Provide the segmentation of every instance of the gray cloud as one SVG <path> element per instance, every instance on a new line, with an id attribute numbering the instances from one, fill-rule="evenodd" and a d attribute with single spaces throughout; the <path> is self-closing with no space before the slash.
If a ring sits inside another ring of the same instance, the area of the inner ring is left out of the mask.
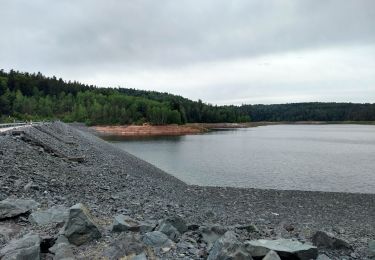
<path id="1" fill-rule="evenodd" d="M 277 55 L 288 52 L 333 48 L 371 46 L 370 54 L 374 54 L 375 38 L 375 0 L 308 0 L 304 1 L 292 0 L 251 1 L 245 0 L 184 0 L 180 1 L 170 0 L 157 1 L 153 0 L 124 1 L 116 0 L 61 0 L 57 1 L 37 0 L 0 0 L 0 29 L 2 36 L 0 43 L 0 67 L 7 69 L 12 68 L 31 71 L 38 71 L 65 76 L 71 79 L 87 79 L 92 75 L 103 73 L 113 76 L 111 81 L 101 81 L 103 85 L 113 83 L 121 73 L 133 71 L 137 72 L 181 68 L 212 62 L 222 62 L 240 59 L 250 59 L 270 55 Z M 143 82 L 143 87 L 151 86 L 153 82 Z M 178 85 L 172 92 L 179 93 Z M 123 84 L 119 76 L 118 84 Z M 207 90 L 214 86 L 207 86 Z M 207 92 L 206 97 L 211 100 Z"/>

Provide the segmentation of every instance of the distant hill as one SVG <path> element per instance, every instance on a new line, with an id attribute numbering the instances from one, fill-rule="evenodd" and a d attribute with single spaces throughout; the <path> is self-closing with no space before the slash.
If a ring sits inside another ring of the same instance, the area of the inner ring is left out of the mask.
<path id="1" fill-rule="evenodd" d="M 267 105 L 216 106 L 197 101 L 193 101 L 183 97 L 166 93 L 125 88 L 99 88 L 95 86 L 83 84 L 45 76 L 40 73 L 32 74 L 12 70 L 8 72 L 0 69 L 0 121 L 27 120 L 60 119 L 67 122 L 77 121 L 89 124 L 141 124 L 146 122 L 157 125 L 169 124 L 200 123 L 212 123 L 227 122 L 231 123 L 255 121 L 375 121 L 375 104 L 331 103 L 302 103 Z"/>

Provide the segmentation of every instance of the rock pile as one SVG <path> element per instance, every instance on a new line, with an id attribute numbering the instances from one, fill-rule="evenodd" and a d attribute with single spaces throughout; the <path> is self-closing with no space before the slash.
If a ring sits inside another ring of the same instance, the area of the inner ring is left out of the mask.
<path id="1" fill-rule="evenodd" d="M 172 216 L 159 220 L 157 225 L 154 221 L 139 221 L 125 215 L 116 215 L 110 225 L 99 225 L 83 204 L 79 203 L 67 209 L 61 206 L 57 206 L 44 210 L 36 209 L 38 203 L 32 200 L 7 199 L 0 202 L 2 206 L 3 221 L 26 221 L 26 229 L 30 231 L 34 227 L 54 226 L 59 229 L 52 237 L 45 237 L 45 234 L 39 234 L 32 232 L 22 235 L 15 239 L 8 240 L 6 245 L 0 249 L 0 259 L 40 259 L 47 256 L 57 260 L 70 260 L 75 259 L 75 252 L 79 252 L 81 247 L 88 245 L 92 248 L 96 258 L 101 257 L 111 259 L 155 259 L 160 258 L 173 259 L 177 258 L 218 260 L 223 259 L 232 259 L 236 260 L 249 259 L 277 260 L 282 259 L 296 259 L 303 260 L 318 259 L 322 260 L 330 258 L 324 254 L 319 254 L 319 248 L 336 250 L 344 248 L 348 250 L 352 248 L 349 243 L 327 232 L 317 231 L 312 237 L 312 241 L 316 246 L 293 239 L 271 239 L 267 238 L 252 240 L 245 239 L 253 232 L 261 232 L 257 227 L 243 228 L 243 225 L 228 226 L 212 225 L 188 225 L 184 219 L 178 216 Z M 369 241 L 369 257 L 374 257 L 374 241 Z M 30 213 L 28 218 L 23 217 L 25 213 Z M 99 246 L 104 242 L 106 246 Z"/>

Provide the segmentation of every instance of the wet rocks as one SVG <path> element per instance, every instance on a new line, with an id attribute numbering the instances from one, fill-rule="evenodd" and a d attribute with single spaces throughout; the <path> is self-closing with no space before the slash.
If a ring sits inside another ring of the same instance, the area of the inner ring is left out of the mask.
<path id="1" fill-rule="evenodd" d="M 285 239 L 269 240 L 261 239 L 259 240 L 246 241 L 245 244 L 247 251 L 254 257 L 262 257 L 268 254 L 270 250 L 276 251 L 280 257 L 293 257 L 297 259 L 304 260 L 316 259 L 318 255 L 318 251 L 316 247 L 307 244 L 303 244 L 300 242 L 289 239 Z"/>
<path id="2" fill-rule="evenodd" d="M 97 226 L 90 215 L 86 207 L 83 204 L 79 203 L 69 208 L 69 214 L 68 219 L 64 228 L 64 235 L 68 238 L 69 242 L 75 245 L 81 245 L 92 240 L 100 238 L 101 234 Z"/>
<path id="3" fill-rule="evenodd" d="M 240 243 L 238 239 L 236 237 L 234 232 L 232 231 L 228 231 L 220 238 L 215 242 L 209 254 L 207 259 L 210 260 L 217 260 L 234 259 L 232 260 L 252 259 L 251 255 L 246 251 L 242 243 Z"/>
<path id="4" fill-rule="evenodd" d="M 20 239 L 16 240 L 12 240 L 10 243 L 0 250 L 0 259 L 5 260 L 17 259 L 40 260 L 40 247 L 41 239 L 39 235 L 32 234 L 28 234 Z"/>
<path id="5" fill-rule="evenodd" d="M 45 225 L 53 223 L 63 223 L 67 220 L 69 212 L 67 208 L 61 206 L 57 206 L 46 210 L 42 210 L 31 213 L 29 217 L 29 221 L 34 224 L 41 225 Z"/>
<path id="6" fill-rule="evenodd" d="M 342 239 L 335 237 L 334 234 L 323 231 L 318 231 L 313 235 L 312 240 L 313 242 L 316 246 L 324 248 L 337 249 L 351 249 L 351 248 L 350 244 L 346 241 Z"/>
<path id="7" fill-rule="evenodd" d="M 174 243 L 168 238 L 168 236 L 163 233 L 159 231 L 152 231 L 154 232 L 149 232 L 144 234 L 143 238 L 143 242 L 148 245 L 154 247 L 164 247 L 169 246 Z"/>
<path id="8" fill-rule="evenodd" d="M 9 218 L 15 217 L 29 212 L 33 209 L 37 208 L 38 204 L 38 203 L 33 200 L 29 199 L 14 199 L 8 198 L 6 199 L 1 201 L 0 204 L 0 220 L 4 219 Z"/>

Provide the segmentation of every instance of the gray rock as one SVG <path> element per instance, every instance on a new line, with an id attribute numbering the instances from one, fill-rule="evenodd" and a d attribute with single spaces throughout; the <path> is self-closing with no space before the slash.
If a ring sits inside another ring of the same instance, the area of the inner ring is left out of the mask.
<path id="1" fill-rule="evenodd" d="M 151 221 L 140 221 L 139 224 L 139 228 L 140 226 L 139 231 L 140 233 L 144 233 L 153 231 L 156 225 L 156 223 Z"/>
<path id="2" fill-rule="evenodd" d="M 55 244 L 49 250 L 50 252 L 54 254 L 54 260 L 73 260 L 75 259 L 72 248 L 68 240 L 65 236 L 59 236 L 55 242 Z"/>
<path id="3" fill-rule="evenodd" d="M 350 244 L 346 241 L 342 239 L 336 237 L 332 234 L 324 231 L 317 231 L 313 236 L 312 238 L 313 244 L 319 247 L 325 248 L 336 249 L 351 249 L 351 248 Z"/>
<path id="4" fill-rule="evenodd" d="M 137 221 L 127 216 L 121 215 L 116 215 L 114 219 L 111 230 L 114 232 L 122 232 L 126 231 L 139 232 L 140 230 L 140 223 Z"/>
<path id="5" fill-rule="evenodd" d="M 267 255 L 261 260 L 281 260 L 281 259 L 275 251 L 272 250 L 267 253 Z"/>
<path id="6" fill-rule="evenodd" d="M 167 222 L 163 222 L 158 226 L 157 231 L 159 231 L 163 233 L 168 236 L 168 237 L 174 241 L 177 241 L 181 234 L 171 223 Z"/>
<path id="7" fill-rule="evenodd" d="M 112 242 L 110 246 L 104 253 L 104 258 L 107 259 L 135 259 L 143 259 L 142 256 L 146 256 L 145 252 L 147 249 L 145 245 L 140 241 L 140 236 L 136 233 L 123 233 L 113 242 Z"/>
<path id="8" fill-rule="evenodd" d="M 0 202 L 0 220 L 4 219 L 9 218 L 15 217 L 29 212 L 33 209 L 37 208 L 38 207 L 38 203 L 33 200 L 29 199 L 12 199 L 8 198 Z"/>
<path id="9" fill-rule="evenodd" d="M 207 226 L 203 226 L 199 228 L 199 232 L 201 237 L 201 240 L 205 242 L 207 245 L 207 249 L 210 250 L 212 246 L 215 242 L 218 239 L 222 236 L 228 231 L 227 228 L 220 226 L 213 226 L 205 227 Z"/>
<path id="10" fill-rule="evenodd" d="M 143 242 L 148 245 L 154 247 L 164 247 L 173 244 L 173 243 L 168 237 L 168 236 L 163 233 L 159 231 L 152 231 L 154 232 L 149 232 L 144 234 L 143 238 Z"/>
<path id="11" fill-rule="evenodd" d="M 29 221 L 34 224 L 41 225 L 45 225 L 53 223 L 63 223 L 67 220 L 69 213 L 68 209 L 62 206 L 56 206 L 58 207 L 53 207 L 49 209 L 45 210 L 41 210 L 36 212 L 33 212 L 29 217 Z"/>
<path id="12" fill-rule="evenodd" d="M 73 206 L 69 209 L 69 214 L 68 219 L 64 227 L 64 235 L 68 238 L 69 242 L 73 244 L 78 246 L 90 241 L 101 237 L 101 234 L 97 226 L 92 218 L 89 213 L 87 209 L 83 204 L 80 203 Z"/>
<path id="13" fill-rule="evenodd" d="M 320 254 L 320 256 L 319 254 L 316 260 L 331 260 L 329 257 L 324 254 Z"/>
<path id="14" fill-rule="evenodd" d="M 167 224 L 171 225 L 181 234 L 186 232 L 187 230 L 188 232 L 188 227 L 185 221 L 185 220 L 178 216 L 174 216 L 165 219 L 160 222 L 159 225 L 160 226 Z"/>
<path id="15" fill-rule="evenodd" d="M 318 251 L 316 247 L 311 245 L 306 244 L 302 244 L 301 242 L 289 239 L 267 240 L 262 239 L 258 240 L 246 241 L 245 244 L 247 251 L 254 257 L 262 257 L 268 254 L 270 250 L 276 251 L 281 258 L 294 257 L 301 260 L 306 260 L 315 259 L 318 255 Z"/>
<path id="16" fill-rule="evenodd" d="M 248 260 L 252 259 L 251 255 L 246 251 L 242 243 L 240 243 L 236 237 L 234 232 L 232 231 L 228 231 L 220 238 L 215 242 L 211 250 L 210 251 L 207 259 L 210 260 L 225 260 L 229 259 L 234 260 L 243 260 L 248 259 Z"/>
<path id="17" fill-rule="evenodd" d="M 247 224 L 245 225 L 237 225 L 234 227 L 241 230 L 245 230 L 250 233 L 257 232 L 259 232 L 259 230 L 255 225 L 251 224 Z"/>
<path id="18" fill-rule="evenodd" d="M 40 258 L 40 248 L 41 238 L 37 235 L 32 234 L 28 234 L 20 239 L 16 240 L 12 240 L 10 243 L 0 250 L 0 259 L 5 260 L 12 260 L 16 259 L 39 260 Z"/>
<path id="19" fill-rule="evenodd" d="M 368 244 L 368 255 L 371 257 L 375 258 L 375 240 L 370 240 Z"/>
<path id="20" fill-rule="evenodd" d="M 147 260 L 147 257 L 145 253 L 143 251 L 143 253 L 136 255 L 131 258 L 131 260 Z"/>
<path id="21" fill-rule="evenodd" d="M 19 234 L 21 230 L 21 226 L 17 224 L 13 223 L 0 223 L 0 244 L 5 244 L 18 234 Z"/>

